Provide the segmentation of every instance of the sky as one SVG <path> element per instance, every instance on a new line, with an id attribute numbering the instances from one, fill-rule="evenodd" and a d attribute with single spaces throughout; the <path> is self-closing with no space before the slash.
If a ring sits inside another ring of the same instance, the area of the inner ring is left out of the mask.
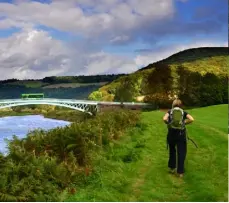
<path id="1" fill-rule="evenodd" d="M 189 48 L 204 47 L 228 47 L 228 0 L 0 0 L 0 80 L 12 78 L 23 79 L 40 79 L 49 76 L 85 75 L 106 74 L 131 73 L 149 64 L 165 58 L 175 53 Z"/>

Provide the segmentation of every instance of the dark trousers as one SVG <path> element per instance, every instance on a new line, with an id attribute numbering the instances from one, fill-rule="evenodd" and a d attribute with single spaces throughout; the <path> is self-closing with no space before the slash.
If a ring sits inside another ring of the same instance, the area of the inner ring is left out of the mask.
<path id="1" fill-rule="evenodd" d="M 184 164 L 186 156 L 187 150 L 187 145 L 186 132 L 185 130 L 169 129 L 167 137 L 167 140 L 169 148 L 169 156 L 168 167 L 173 169 L 176 168 L 177 168 L 177 173 L 184 173 Z"/>

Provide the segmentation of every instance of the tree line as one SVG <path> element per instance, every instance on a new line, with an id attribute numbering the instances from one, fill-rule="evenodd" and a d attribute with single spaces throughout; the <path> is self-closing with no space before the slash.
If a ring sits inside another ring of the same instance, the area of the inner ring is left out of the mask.
<path id="1" fill-rule="evenodd" d="M 54 76 L 46 77 L 42 79 L 38 80 L 34 79 L 29 79 L 25 81 L 38 81 L 51 84 L 66 83 L 95 83 L 106 82 L 110 82 L 116 79 L 121 76 L 126 75 L 124 74 L 108 74 L 106 75 L 95 75 L 83 76 L 85 75 L 79 76 Z M 13 78 L 11 79 L 9 79 L 0 81 L 0 84 L 5 84 L 15 82 L 20 82 L 21 80 Z"/>

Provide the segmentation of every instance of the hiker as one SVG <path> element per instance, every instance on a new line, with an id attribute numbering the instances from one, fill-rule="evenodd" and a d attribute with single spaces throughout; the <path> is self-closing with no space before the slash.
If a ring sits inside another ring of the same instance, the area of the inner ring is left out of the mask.
<path id="1" fill-rule="evenodd" d="M 168 126 L 167 143 L 168 148 L 169 146 L 169 156 L 168 167 L 170 168 L 170 172 L 175 173 L 176 167 L 177 165 L 177 173 L 179 177 L 183 177 L 184 171 L 184 163 L 187 151 L 187 147 L 186 130 L 185 125 L 192 123 L 194 120 L 192 116 L 182 109 L 182 101 L 179 99 L 175 99 L 172 104 L 172 109 L 171 109 L 164 115 L 163 120 Z M 176 157 L 176 149 L 177 151 L 177 160 Z"/>

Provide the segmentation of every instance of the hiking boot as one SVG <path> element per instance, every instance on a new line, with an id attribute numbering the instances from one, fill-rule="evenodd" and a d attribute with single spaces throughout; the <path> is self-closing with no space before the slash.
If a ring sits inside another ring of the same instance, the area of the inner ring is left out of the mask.
<path id="1" fill-rule="evenodd" d="M 174 174 L 176 173 L 176 168 L 169 168 L 169 173 Z"/>
<path id="2" fill-rule="evenodd" d="M 182 174 L 177 173 L 179 174 L 177 174 L 179 178 L 183 178 L 184 176 L 183 172 Z"/>

